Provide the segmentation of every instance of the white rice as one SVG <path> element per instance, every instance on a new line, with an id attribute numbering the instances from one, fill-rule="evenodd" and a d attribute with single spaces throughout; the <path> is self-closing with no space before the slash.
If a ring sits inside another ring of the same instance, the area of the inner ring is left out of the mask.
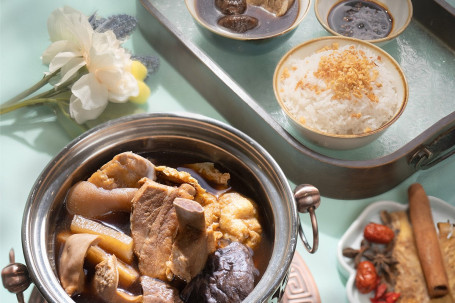
<path id="1" fill-rule="evenodd" d="M 283 79 L 279 74 L 278 92 L 285 106 L 291 115 L 307 127 L 331 134 L 359 134 L 377 129 L 389 121 L 399 109 L 398 89 L 393 81 L 393 77 L 377 54 L 364 47 L 355 47 L 357 51 L 362 50 L 368 59 L 373 61 L 378 72 L 378 77 L 374 80 L 373 91 L 379 101 L 373 102 L 363 93 L 361 98 L 341 99 L 335 99 L 333 90 L 327 87 L 326 83 L 321 79 L 317 78 L 314 74 L 318 69 L 318 65 L 322 56 L 326 56 L 334 52 L 340 52 L 347 49 L 352 45 L 345 45 L 337 50 L 329 49 L 315 53 L 305 58 L 290 58 L 283 68 L 287 67 L 288 77 Z M 323 88 L 318 95 L 313 89 L 297 87 L 300 80 L 311 85 Z"/>

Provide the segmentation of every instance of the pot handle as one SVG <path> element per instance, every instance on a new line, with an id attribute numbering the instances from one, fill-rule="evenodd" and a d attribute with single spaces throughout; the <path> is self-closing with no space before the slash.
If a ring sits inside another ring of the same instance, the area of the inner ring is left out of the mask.
<path id="1" fill-rule="evenodd" d="M 313 234 L 313 244 L 311 247 L 307 240 L 300 222 L 300 217 L 299 220 L 299 234 L 302 241 L 309 253 L 315 253 L 318 248 L 319 240 L 318 225 L 316 216 L 315 211 L 320 204 L 320 195 L 319 190 L 315 187 L 311 185 L 307 184 L 301 184 L 295 188 L 294 193 L 294 197 L 297 206 L 297 210 L 301 213 L 306 213 L 308 212 L 310 216 Z"/>
<path id="2" fill-rule="evenodd" d="M 15 263 L 15 256 L 14 251 L 12 248 L 9 253 L 10 264 L 3 268 L 1 272 L 2 281 L 3 285 L 6 289 L 12 293 L 15 293 L 18 301 L 18 303 L 25 303 L 23 292 L 28 288 L 31 283 L 31 279 L 29 275 L 27 267 L 23 264 L 19 263 Z"/>

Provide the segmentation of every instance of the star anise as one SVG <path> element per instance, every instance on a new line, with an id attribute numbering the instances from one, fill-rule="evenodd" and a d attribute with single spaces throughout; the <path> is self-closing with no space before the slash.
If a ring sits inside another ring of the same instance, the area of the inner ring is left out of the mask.
<path id="1" fill-rule="evenodd" d="M 396 278 L 396 266 L 399 262 L 393 257 L 391 246 L 389 246 L 382 248 L 375 246 L 369 250 L 364 253 L 364 257 L 371 261 L 375 266 L 378 275 L 384 277 L 385 281 L 389 284 L 394 285 Z"/>

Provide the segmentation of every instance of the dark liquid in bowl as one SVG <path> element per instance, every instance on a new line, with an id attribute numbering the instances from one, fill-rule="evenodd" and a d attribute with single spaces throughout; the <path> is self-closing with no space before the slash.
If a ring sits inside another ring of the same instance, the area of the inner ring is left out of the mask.
<path id="1" fill-rule="evenodd" d="M 387 9 L 372 1 L 352 0 L 346 0 L 335 5 L 330 11 L 328 17 L 328 23 L 330 27 L 338 33 L 345 36 L 366 40 L 372 40 L 387 37 L 391 32 L 393 24 L 393 19 Z"/>
<path id="2" fill-rule="evenodd" d="M 257 284 L 267 268 L 272 252 L 273 247 L 274 227 L 270 222 L 273 222 L 273 218 L 270 208 L 263 206 L 264 197 L 260 193 L 260 185 L 250 176 L 234 172 L 222 167 L 216 166 L 223 172 L 228 172 L 232 175 L 229 184 L 232 189 L 252 199 L 257 203 L 260 213 L 259 219 L 263 229 L 261 237 L 261 241 L 254 251 L 253 261 L 260 274 L 255 280 L 255 284 Z M 140 155 L 147 158 L 154 164 L 167 166 L 182 170 L 179 166 L 184 164 L 208 161 L 207 159 L 202 159 L 187 155 L 178 154 L 170 152 L 155 152 Z M 102 217 L 95 220 L 105 225 L 130 235 L 130 213 L 125 213 L 115 212 Z M 90 288 L 91 280 L 94 274 L 93 268 L 95 264 L 89 264 L 87 260 L 84 269 L 87 274 L 85 291 L 81 294 L 73 296 L 73 300 L 78 303 L 103 302 L 99 297 L 92 293 Z M 56 235 L 60 232 L 70 229 L 72 217 L 66 212 L 66 208 L 64 207 L 57 223 Z M 142 290 L 140 283 L 137 281 L 127 289 L 121 289 L 135 295 L 141 294 Z M 55 258 L 58 268 L 58 262 L 64 245 L 55 239 L 56 246 L 55 253 Z M 169 283 L 180 290 L 186 285 L 181 280 L 176 279 Z M 199 182 L 207 191 L 216 194 L 216 189 L 209 184 L 206 186 Z M 88 178 L 92 172 L 90 172 L 84 179 Z M 136 260 L 133 266 L 137 268 Z"/>
<path id="3" fill-rule="evenodd" d="M 257 19 L 258 19 L 258 25 L 254 28 L 242 34 L 246 37 L 267 36 L 278 34 L 284 31 L 293 25 L 298 15 L 299 9 L 299 0 L 295 0 L 293 4 L 284 16 L 278 17 L 264 9 L 258 6 L 248 5 L 246 10 L 242 15 L 248 15 Z M 196 11 L 200 19 L 204 21 L 211 28 L 219 30 L 220 29 L 230 33 L 230 30 L 217 24 L 219 19 L 224 16 L 217 8 L 215 4 L 215 0 L 196 0 Z"/>

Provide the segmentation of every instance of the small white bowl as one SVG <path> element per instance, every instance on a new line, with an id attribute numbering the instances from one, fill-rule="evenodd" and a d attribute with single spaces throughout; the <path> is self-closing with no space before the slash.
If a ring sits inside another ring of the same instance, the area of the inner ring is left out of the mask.
<path id="1" fill-rule="evenodd" d="M 364 40 L 379 45 L 383 45 L 400 35 L 408 26 L 412 18 L 413 12 L 413 8 L 411 0 L 373 0 L 378 4 L 387 9 L 387 10 L 392 17 L 393 21 L 392 29 L 388 36 L 383 38 L 371 40 Z M 321 25 L 331 34 L 337 36 L 342 36 L 330 27 L 328 23 L 328 16 L 331 9 L 337 4 L 341 2 L 340 0 L 315 0 L 314 8 L 316 17 Z"/>
<path id="2" fill-rule="evenodd" d="M 219 26 L 213 26 L 206 21 L 198 15 L 196 5 L 199 0 L 185 0 L 186 5 L 190 13 L 194 19 L 199 24 L 204 28 L 216 34 L 224 37 L 233 39 L 238 40 L 258 40 L 271 38 L 275 37 L 280 36 L 289 32 L 296 28 L 302 21 L 309 11 L 311 2 L 311 0 L 296 0 L 299 6 L 299 10 L 297 16 L 295 20 L 291 25 L 291 26 L 279 32 L 268 32 L 261 34 L 253 34 L 251 30 L 243 33 L 238 33 L 232 32 Z"/>
<path id="3" fill-rule="evenodd" d="M 285 54 L 279 62 L 275 70 L 273 78 L 273 87 L 276 99 L 293 127 L 306 139 L 314 143 L 323 147 L 340 150 L 344 150 L 358 148 L 370 143 L 376 139 L 391 125 L 401 116 L 407 104 L 408 96 L 408 85 L 404 74 L 398 63 L 386 52 L 380 48 L 370 43 L 357 39 L 340 36 L 330 36 L 313 39 L 305 42 L 295 47 Z M 326 133 L 306 126 L 299 121 L 288 109 L 285 105 L 279 93 L 281 88 L 280 77 L 289 60 L 296 58 L 301 59 L 308 57 L 324 47 L 333 45 L 331 44 L 336 43 L 341 47 L 347 45 L 361 46 L 368 49 L 379 56 L 387 69 L 390 73 L 397 88 L 397 95 L 399 102 L 398 108 L 392 118 L 380 127 L 364 133 L 358 134 L 346 134 L 346 135 Z"/>

